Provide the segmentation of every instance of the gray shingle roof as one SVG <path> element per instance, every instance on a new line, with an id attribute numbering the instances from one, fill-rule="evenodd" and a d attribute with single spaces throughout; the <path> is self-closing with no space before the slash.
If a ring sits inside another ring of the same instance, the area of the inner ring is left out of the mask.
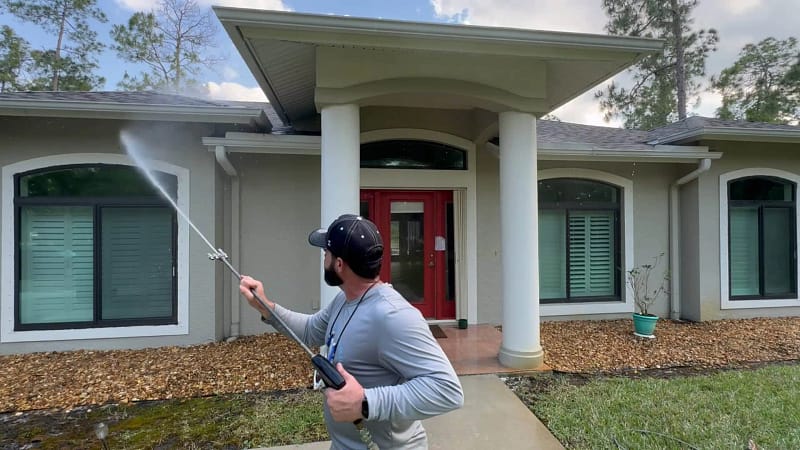
<path id="1" fill-rule="evenodd" d="M 543 144 L 550 143 L 554 144 L 575 143 L 586 144 L 600 147 L 615 146 L 623 144 L 639 146 L 648 140 L 648 133 L 644 131 L 618 128 L 584 125 L 557 121 L 539 120 L 537 124 L 538 143 Z"/>
<path id="2" fill-rule="evenodd" d="M 727 120 L 698 116 L 692 116 L 680 121 L 658 128 L 649 131 L 647 141 L 664 140 L 668 140 L 670 136 L 674 136 L 695 131 L 699 131 L 705 128 L 758 130 L 767 131 L 790 131 L 797 132 L 800 136 L 800 127 L 790 125 L 774 124 L 758 122 L 752 122 L 737 120 Z"/>

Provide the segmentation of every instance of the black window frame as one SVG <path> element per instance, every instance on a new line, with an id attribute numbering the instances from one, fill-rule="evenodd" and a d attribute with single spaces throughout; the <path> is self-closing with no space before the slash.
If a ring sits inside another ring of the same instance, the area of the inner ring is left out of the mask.
<path id="1" fill-rule="evenodd" d="M 604 202 L 582 202 L 576 201 L 538 202 L 538 210 L 554 210 L 565 211 L 565 260 L 566 264 L 564 276 L 567 296 L 560 298 L 539 299 L 541 304 L 574 304 L 600 302 L 622 302 L 621 288 L 622 271 L 620 262 L 622 249 L 620 219 L 620 215 L 622 199 L 622 188 L 613 184 L 592 179 L 561 177 L 544 179 L 537 182 L 537 192 L 540 192 L 538 188 L 543 182 L 562 181 L 576 181 L 594 183 L 610 187 L 616 192 L 616 203 Z M 571 211 L 613 211 L 614 235 L 614 296 L 589 296 L 575 297 L 570 295 L 570 250 L 569 227 Z"/>
<path id="2" fill-rule="evenodd" d="M 797 268 L 797 222 L 796 218 L 797 198 L 797 184 L 790 180 L 778 177 L 754 175 L 728 180 L 727 185 L 727 197 L 728 203 L 727 207 L 728 223 L 727 236 L 728 256 L 728 295 L 730 301 L 757 300 L 771 300 L 791 298 L 797 298 L 798 289 Z M 731 210 L 736 207 L 758 207 L 758 218 L 759 272 L 758 276 L 759 282 L 759 295 L 733 295 L 731 269 Z M 764 232 L 763 213 L 765 208 L 788 209 L 792 220 L 790 243 L 792 251 L 791 284 L 793 288 L 792 292 L 765 295 L 764 265 Z M 792 190 L 792 200 L 731 200 L 731 190 L 734 183 L 754 179 L 767 180 L 790 186 Z"/>
<path id="3" fill-rule="evenodd" d="M 14 245 L 15 250 L 14 273 L 14 331 L 54 330 L 144 326 L 173 325 L 178 324 L 178 231 L 177 214 L 168 201 L 160 195 L 150 196 L 133 196 L 73 197 L 63 196 L 41 197 L 20 197 L 20 182 L 22 177 L 35 174 L 75 168 L 134 167 L 125 165 L 96 163 L 97 164 L 75 164 L 51 166 L 14 174 Z M 21 262 L 22 255 L 20 249 L 22 208 L 26 206 L 88 206 L 93 208 L 93 321 L 73 322 L 52 322 L 37 324 L 21 324 L 20 292 Z M 172 220 L 172 314 L 168 317 L 133 319 L 102 319 L 102 228 L 101 215 L 103 208 L 155 208 L 169 209 Z M 144 182 L 149 183 L 143 176 Z"/>

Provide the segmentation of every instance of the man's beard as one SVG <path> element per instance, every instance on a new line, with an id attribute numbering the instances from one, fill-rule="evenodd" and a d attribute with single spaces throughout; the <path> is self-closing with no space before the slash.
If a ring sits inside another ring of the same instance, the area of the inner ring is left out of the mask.
<path id="1" fill-rule="evenodd" d="M 335 271 L 333 268 L 333 264 L 331 264 L 331 267 L 324 267 L 324 279 L 326 283 L 330 286 L 335 287 L 342 285 L 343 281 L 339 275 Z"/>

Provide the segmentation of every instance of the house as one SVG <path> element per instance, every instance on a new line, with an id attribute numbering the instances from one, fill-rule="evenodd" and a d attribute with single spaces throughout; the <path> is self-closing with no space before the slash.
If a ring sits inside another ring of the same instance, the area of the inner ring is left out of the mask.
<path id="1" fill-rule="evenodd" d="M 535 367 L 542 363 L 539 320 L 627 318 L 634 309 L 624 272 L 662 253 L 668 256 L 672 295 L 660 298 L 652 311 L 660 316 L 696 320 L 799 314 L 796 188 L 800 178 L 798 127 L 732 122 L 695 117 L 648 132 L 535 120 L 659 48 L 662 43 L 648 39 L 216 8 L 217 15 L 269 99 L 269 104 L 218 102 L 164 94 L 117 92 L 0 94 L 0 164 L 2 168 L 2 282 L 0 286 L 0 353 L 186 345 L 263 332 L 263 323 L 239 296 L 236 282 L 224 266 L 207 258 L 213 247 L 225 250 L 233 267 L 265 281 L 269 298 L 299 311 L 312 312 L 326 305 L 336 291 L 321 282 L 321 252 L 306 243 L 308 232 L 345 212 L 359 212 L 377 222 L 387 242 L 382 278 L 391 282 L 431 321 L 503 324 L 500 362 L 511 367 Z M 195 232 L 135 168 L 126 150 L 141 158 L 207 241 Z"/>

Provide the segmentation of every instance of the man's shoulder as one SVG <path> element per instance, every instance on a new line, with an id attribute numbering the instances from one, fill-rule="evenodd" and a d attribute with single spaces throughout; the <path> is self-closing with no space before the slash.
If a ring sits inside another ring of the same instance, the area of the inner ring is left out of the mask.
<path id="1" fill-rule="evenodd" d="M 391 321 L 400 320 L 404 321 L 413 320 L 424 320 L 418 310 L 412 305 L 396 290 L 389 283 L 383 283 L 375 294 L 373 309 L 375 315 L 385 321 Z"/>

